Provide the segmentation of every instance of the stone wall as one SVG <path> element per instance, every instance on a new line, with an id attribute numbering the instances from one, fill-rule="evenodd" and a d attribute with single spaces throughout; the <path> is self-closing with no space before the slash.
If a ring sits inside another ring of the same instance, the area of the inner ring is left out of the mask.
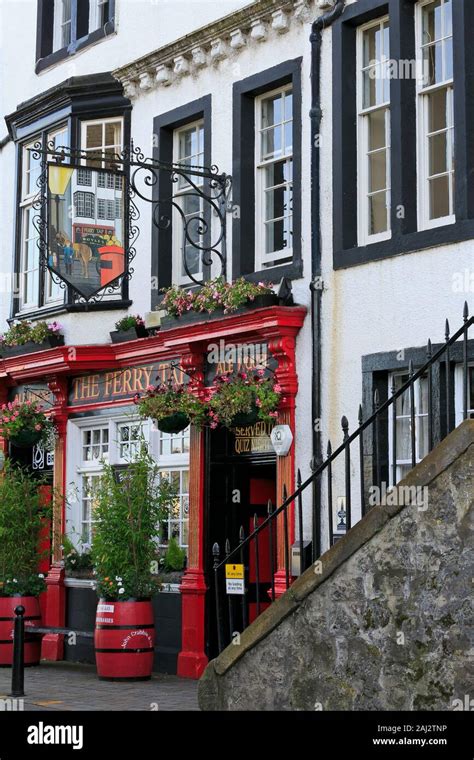
<path id="1" fill-rule="evenodd" d="M 242 634 L 240 645 L 230 645 L 207 669 L 202 678 L 199 693 L 201 709 L 253 710 L 451 710 L 469 695 L 474 696 L 473 659 L 473 586 L 474 420 L 465 422 L 432 452 L 400 485 L 427 488 L 428 501 L 420 505 L 374 507 L 351 531 L 321 558 L 321 567 L 310 568 L 285 594 Z"/>

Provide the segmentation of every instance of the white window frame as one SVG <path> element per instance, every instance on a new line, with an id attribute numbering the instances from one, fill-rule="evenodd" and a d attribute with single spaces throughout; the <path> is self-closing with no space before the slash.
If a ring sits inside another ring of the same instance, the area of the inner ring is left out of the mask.
<path id="1" fill-rule="evenodd" d="M 172 281 L 174 284 L 185 285 L 193 284 L 189 277 L 181 272 L 184 252 L 183 247 L 185 242 L 184 238 L 183 221 L 181 215 L 177 209 L 173 209 L 172 257 Z M 182 133 L 192 129 L 197 130 L 202 130 L 203 140 L 203 165 L 204 163 L 204 149 L 205 131 L 204 120 L 203 118 L 187 123 L 181 127 L 173 130 L 173 163 L 179 164 L 188 158 L 180 158 L 179 152 L 180 136 Z M 174 193 L 174 200 L 179 204 L 179 199 L 185 197 L 189 189 L 189 185 L 180 188 L 178 180 Z M 192 275 L 197 279 L 203 279 L 203 263 L 201 255 L 199 261 L 199 271 Z M 204 182 L 202 178 L 194 176 L 193 181 L 201 188 L 203 188 Z M 199 215 L 202 216 L 204 212 L 204 205 L 201 198 Z"/>
<path id="2" fill-rule="evenodd" d="M 83 518 L 83 476 L 99 475 L 102 469 L 100 460 L 83 461 L 83 431 L 93 429 L 108 429 L 108 454 L 106 461 L 113 465 L 125 465 L 131 460 L 121 456 L 119 431 L 121 427 L 138 424 L 142 426 L 143 438 L 153 458 L 161 471 L 189 471 L 190 449 L 177 454 L 161 455 L 161 434 L 150 421 L 143 421 L 133 412 L 127 412 L 123 409 L 111 410 L 108 417 L 91 413 L 87 418 L 68 420 L 67 437 L 67 471 L 66 475 L 68 487 L 67 510 L 67 534 L 78 550 L 82 552 Z M 189 429 L 179 436 L 189 435 Z M 180 537 L 183 529 L 180 525 Z M 187 519 L 189 524 L 189 511 Z"/>
<path id="3" fill-rule="evenodd" d="M 124 132 L 124 121 L 122 116 L 117 116 L 100 119 L 87 120 L 81 121 L 81 150 L 87 153 L 101 153 L 107 149 L 114 148 L 117 155 L 123 150 Z M 87 127 L 102 124 L 102 139 L 101 146 L 93 148 L 87 148 Z M 121 127 L 120 136 L 120 144 L 105 144 L 105 125 L 111 123 L 120 123 Z M 96 160 L 92 162 L 94 166 L 104 168 L 106 171 L 105 161 L 100 161 Z M 85 158 L 81 163 L 86 164 Z"/>
<path id="4" fill-rule="evenodd" d="M 104 24 L 100 23 L 100 18 L 102 11 L 102 6 L 106 4 L 109 0 L 90 0 L 89 17 L 89 34 L 96 30 L 105 27 L 109 20 L 107 20 Z"/>
<path id="5" fill-rule="evenodd" d="M 455 425 L 456 427 L 463 422 L 463 364 L 457 364 L 455 368 L 454 382 L 455 392 Z M 469 385 L 469 380 L 468 383 L 468 419 L 474 419 L 474 398 L 470 398 Z M 474 361 L 470 361 L 468 364 L 468 373 L 470 369 L 474 372 Z"/>
<path id="6" fill-rule="evenodd" d="M 417 465 L 426 456 L 427 452 L 421 457 L 418 456 L 422 446 L 422 439 L 420 439 L 420 427 L 418 422 L 421 418 L 428 419 L 428 409 L 420 415 L 419 409 L 421 388 L 420 379 L 427 381 L 427 377 L 425 376 L 415 381 L 414 393 L 415 397 L 415 439 L 416 461 Z M 393 483 L 393 406 L 391 405 L 388 411 L 388 428 L 389 456 L 388 460 L 389 480 L 390 487 L 397 485 Z M 388 380 L 388 397 L 390 398 L 392 394 L 392 389 L 396 377 L 408 376 L 408 370 L 390 373 Z M 400 471 L 403 466 L 411 468 L 412 462 L 411 456 L 405 460 L 397 460 L 397 483 L 406 476 Z M 402 418 L 410 419 L 409 413 Z M 410 391 L 407 389 L 406 394 L 408 395 Z M 402 417 L 398 415 L 397 419 Z"/>
<path id="7" fill-rule="evenodd" d="M 64 4 L 63 0 L 54 0 L 54 12 L 53 35 L 53 52 L 69 47 L 73 41 L 72 38 L 72 13 L 73 9 L 72 4 L 72 0 L 69 0 L 70 10 L 71 15 L 69 20 L 65 21 L 63 16 Z M 70 39 L 67 45 L 63 45 L 63 27 L 69 25 L 69 33 Z"/>
<path id="8" fill-rule="evenodd" d="M 49 305 L 63 302 L 65 290 L 55 283 L 50 273 L 46 270 L 45 274 L 44 289 L 44 304 Z M 48 143 L 61 135 L 66 134 L 68 139 L 64 142 L 59 141 L 58 146 L 68 147 L 69 143 L 69 124 L 65 123 L 52 130 L 52 132 L 48 133 L 47 138 Z"/>
<path id="9" fill-rule="evenodd" d="M 430 196 L 429 189 L 429 141 L 427 132 L 429 95 L 439 90 L 447 90 L 447 100 L 450 100 L 453 111 L 452 118 L 453 127 L 447 129 L 448 139 L 454 141 L 454 71 L 453 77 L 446 79 L 441 83 L 425 87 L 423 77 L 417 77 L 416 97 L 417 139 L 417 174 L 418 226 L 419 230 L 431 229 L 455 223 L 455 202 L 453 185 L 455 181 L 455 158 L 447 176 L 454 176 L 454 181 L 449 181 L 450 206 L 453 212 L 446 216 L 435 219 L 429 219 L 429 212 Z M 415 25 L 416 47 L 417 71 L 423 71 L 422 42 L 422 14 L 425 7 L 431 4 L 433 0 L 422 0 L 415 5 Z M 448 155 L 453 155 L 453 146 L 450 141 Z M 451 36 L 454 45 L 454 38 L 452 33 Z M 440 40 L 448 38 L 443 36 Z M 438 176 L 445 176 L 444 173 Z"/>
<path id="10" fill-rule="evenodd" d="M 368 107 L 364 107 L 363 96 L 363 74 L 364 69 L 363 50 L 364 33 L 372 28 L 379 27 L 386 23 L 390 24 L 390 17 L 386 15 L 359 27 L 357 31 L 356 42 L 356 60 L 357 82 L 356 87 L 357 109 L 357 208 L 358 230 L 358 245 L 363 246 L 390 239 L 392 235 L 391 226 L 391 98 L 383 103 Z M 369 234 L 369 194 L 376 194 L 383 191 L 369 192 L 368 150 L 369 134 L 367 117 L 372 113 L 382 110 L 388 111 L 385 128 L 385 146 L 382 150 L 386 150 L 386 178 L 387 186 L 384 190 L 388 196 L 387 219 L 387 230 L 382 232 L 373 234 Z"/>
<path id="11" fill-rule="evenodd" d="M 293 200 L 294 186 L 294 106 L 293 104 L 291 121 L 293 133 L 291 154 L 284 152 L 278 157 L 266 160 L 261 160 L 261 136 L 264 129 L 262 122 L 262 110 L 261 105 L 263 101 L 277 94 L 290 93 L 294 96 L 293 82 L 288 84 L 265 92 L 255 98 L 255 143 L 254 147 L 255 163 L 255 271 L 267 270 L 271 271 L 273 267 L 281 265 L 282 261 L 293 260 L 293 246 L 269 253 L 265 252 L 265 225 L 264 212 L 265 204 L 264 200 L 265 194 L 264 176 L 266 167 L 284 160 L 292 163 L 292 176 L 291 183 L 283 183 L 291 187 L 291 196 Z M 287 217 L 291 217 L 291 229 L 293 234 L 294 228 L 293 207 Z M 283 112 L 282 126 L 288 122 Z"/>
<path id="12" fill-rule="evenodd" d="M 38 309 L 40 305 L 39 302 L 39 281 L 41 273 L 39 249 L 37 243 L 39 235 L 36 230 L 34 238 L 26 238 L 27 228 L 26 220 L 29 212 L 34 216 L 36 212 L 34 211 L 33 206 L 34 201 L 39 191 L 38 187 L 35 183 L 29 191 L 25 190 L 28 186 L 30 173 L 29 162 L 31 158 L 31 154 L 29 151 L 41 137 L 37 136 L 36 138 L 22 145 L 21 195 L 20 204 L 21 226 L 20 249 L 20 262 L 19 266 L 20 278 L 20 312 L 26 312 Z M 37 289 L 34 300 L 25 301 L 25 294 L 26 290 L 25 283 L 28 273 L 37 271 Z M 25 267 L 28 243 L 31 239 L 36 241 L 36 260 L 37 266 L 27 270 Z"/>

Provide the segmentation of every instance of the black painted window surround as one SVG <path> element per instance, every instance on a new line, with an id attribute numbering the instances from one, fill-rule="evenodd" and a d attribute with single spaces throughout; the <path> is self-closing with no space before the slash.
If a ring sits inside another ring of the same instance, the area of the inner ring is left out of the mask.
<path id="1" fill-rule="evenodd" d="M 154 200 L 160 202 L 160 209 L 164 215 L 170 216 L 171 223 L 167 225 L 163 224 L 159 226 L 152 224 L 152 257 L 151 280 L 153 284 L 151 297 L 152 309 L 157 309 L 163 297 L 161 289 L 172 285 L 173 260 L 173 222 L 172 207 L 169 202 L 175 192 L 171 173 L 164 171 L 158 173 L 157 183 L 154 187 Z M 156 144 L 153 154 L 155 160 L 169 164 L 173 164 L 173 143 L 175 130 L 199 120 L 203 120 L 204 138 L 204 167 L 210 167 L 212 163 L 211 157 L 212 123 L 212 99 L 210 94 L 156 117 L 153 122 L 153 133 Z M 205 203 L 204 218 L 209 221 L 210 207 Z M 204 279 L 209 279 L 210 267 L 203 266 Z"/>
<path id="2" fill-rule="evenodd" d="M 348 267 L 405 253 L 470 239 L 474 237 L 474 46 L 471 41 L 474 24 L 474 2 L 470 0 L 454 0 L 453 5 L 455 159 L 455 223 L 419 231 L 417 227 L 417 184 L 416 83 L 414 79 L 390 79 L 391 121 L 391 238 L 363 246 L 358 246 L 357 229 L 357 124 L 356 81 L 356 31 L 361 25 L 388 14 L 390 19 L 390 58 L 396 60 L 414 60 L 416 56 L 415 33 L 415 0 L 359 0 L 346 8 L 342 16 L 333 26 L 333 260 L 335 269 Z"/>
<path id="3" fill-rule="evenodd" d="M 71 0 L 71 40 L 68 45 L 57 50 L 53 50 L 54 42 L 54 22 L 55 0 L 37 0 L 37 20 L 36 61 L 35 70 L 36 74 L 65 59 L 88 46 L 111 35 L 115 30 L 115 0 L 110 0 L 102 6 L 101 12 L 105 14 L 104 23 L 96 29 L 89 33 L 89 20 L 92 9 L 92 4 L 96 0 Z"/>
<path id="4" fill-rule="evenodd" d="M 233 206 L 239 208 L 239 215 L 233 218 L 233 269 L 232 274 L 234 279 L 243 276 L 251 280 L 271 280 L 275 282 L 284 277 L 296 279 L 302 276 L 301 228 L 301 57 L 283 63 L 235 83 L 233 87 Z M 291 83 L 293 92 L 293 261 L 255 272 L 255 97 Z"/>

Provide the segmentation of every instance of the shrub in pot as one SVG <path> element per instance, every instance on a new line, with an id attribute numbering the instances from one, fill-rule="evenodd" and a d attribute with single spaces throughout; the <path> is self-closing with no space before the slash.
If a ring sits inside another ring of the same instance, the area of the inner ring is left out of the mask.
<path id="1" fill-rule="evenodd" d="M 281 396 L 281 386 L 274 381 L 273 377 L 265 377 L 263 369 L 253 372 L 240 372 L 236 374 L 228 373 L 216 376 L 213 383 L 213 391 L 208 403 L 209 410 L 210 428 L 216 428 L 219 424 L 229 428 L 253 424 L 259 420 L 268 422 L 277 420 L 278 414 L 277 409 Z"/>
<path id="2" fill-rule="evenodd" d="M 202 401 L 184 385 L 170 383 L 160 384 L 156 386 L 149 386 L 144 396 L 136 396 L 134 400 L 138 407 L 141 417 L 154 419 L 159 430 L 168 433 L 179 433 L 191 423 L 198 426 L 204 424 L 206 417 L 206 408 Z"/>
<path id="3" fill-rule="evenodd" d="M 143 318 L 139 315 L 128 315 L 115 323 L 115 330 L 110 333 L 112 343 L 118 343 L 145 337 L 147 337 L 148 333 Z"/>
<path id="4" fill-rule="evenodd" d="M 163 582 L 172 583 L 177 583 L 181 582 L 182 577 L 186 564 L 186 550 L 180 547 L 176 537 L 173 536 L 169 538 L 167 549 L 159 560 L 160 572 Z"/>
<path id="5" fill-rule="evenodd" d="M 95 520 L 92 547 L 92 557 L 96 578 L 96 585 L 99 601 L 97 609 L 95 637 L 96 660 L 99 679 L 108 680 L 141 680 L 150 678 L 153 666 L 155 633 L 151 598 L 160 588 L 159 580 L 152 571 L 156 563 L 157 541 L 160 525 L 168 516 L 175 494 L 173 487 L 168 480 L 159 477 L 158 467 L 143 445 L 137 458 L 118 474 L 111 465 L 104 464 L 103 472 L 93 494 Z"/>
<path id="6" fill-rule="evenodd" d="M 44 490 L 40 487 L 46 483 L 38 477 L 33 478 L 27 470 L 17 465 L 13 465 L 7 459 L 4 470 L 0 478 L 0 666 L 11 665 L 13 652 L 13 630 L 16 606 L 21 605 L 25 608 L 25 627 L 41 625 L 41 616 L 38 596 L 45 590 L 44 575 L 38 572 L 39 563 L 46 552 L 41 550 L 41 539 L 50 510 L 49 505 L 45 503 Z M 40 657 L 40 639 L 36 637 L 30 641 L 26 634 L 25 641 L 25 664 L 29 665 L 38 664 Z"/>
<path id="7" fill-rule="evenodd" d="M 93 577 L 93 563 L 89 544 L 83 542 L 79 538 L 79 548 L 77 548 L 71 540 L 67 536 L 63 536 L 62 543 L 62 547 L 64 562 L 64 566 L 68 577 L 72 577 L 84 579 L 89 579 Z"/>
<path id="8" fill-rule="evenodd" d="M 54 448 L 55 426 L 51 419 L 47 417 L 40 402 L 28 400 L 24 401 L 16 400 L 2 405 L 0 412 L 0 432 L 2 436 L 14 445 L 20 448 L 26 448 L 41 442 L 49 449 Z"/>

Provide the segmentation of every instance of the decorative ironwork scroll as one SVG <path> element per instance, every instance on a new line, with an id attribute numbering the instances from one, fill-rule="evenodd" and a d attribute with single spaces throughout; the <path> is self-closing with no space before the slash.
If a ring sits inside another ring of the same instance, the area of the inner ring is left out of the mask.
<path id="1" fill-rule="evenodd" d="M 37 229 L 41 266 L 61 287 L 70 289 L 75 301 L 95 302 L 115 293 L 122 283 L 130 279 L 134 271 L 131 264 L 136 255 L 136 244 L 139 234 L 140 202 L 151 203 L 153 224 L 160 230 L 173 229 L 173 245 L 178 245 L 181 252 L 182 269 L 180 282 L 200 285 L 208 268 L 217 265 L 217 274 L 226 275 L 226 218 L 231 181 L 231 176 L 219 173 L 216 166 L 208 168 L 184 164 L 167 164 L 145 157 L 141 150 L 132 146 L 121 153 L 72 150 L 49 142 L 45 150 L 39 142 L 31 149 L 33 157 L 43 163 L 38 183 L 39 191 L 34 203 L 36 214 L 32 222 Z"/>

